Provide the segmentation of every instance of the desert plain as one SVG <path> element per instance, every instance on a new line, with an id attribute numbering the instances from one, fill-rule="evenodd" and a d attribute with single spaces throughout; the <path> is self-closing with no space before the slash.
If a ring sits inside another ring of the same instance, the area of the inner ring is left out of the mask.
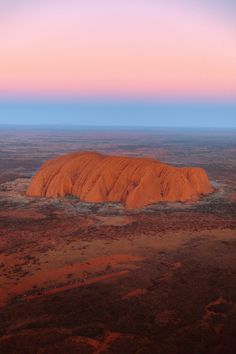
<path id="1" fill-rule="evenodd" d="M 235 354 L 236 345 L 236 130 L 153 130 L 69 129 L 4 127 L 0 131 L 0 353 L 29 354 L 91 353 L 182 354 Z M 178 167 L 190 166 L 204 168 L 214 189 L 213 193 L 192 202 L 178 203 L 163 202 L 136 209 L 127 209 L 118 203 L 92 203 L 80 201 L 75 195 L 56 198 L 32 197 L 25 195 L 31 179 L 46 160 L 74 151 L 96 151 L 103 154 L 137 157 L 150 157 Z"/>

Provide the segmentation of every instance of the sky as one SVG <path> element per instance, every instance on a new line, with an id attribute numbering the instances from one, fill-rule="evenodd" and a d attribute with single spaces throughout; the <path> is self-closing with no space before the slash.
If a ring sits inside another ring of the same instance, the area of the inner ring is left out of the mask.
<path id="1" fill-rule="evenodd" d="M 236 128 L 236 103 L 209 103 L 169 102 L 146 102 L 88 101 L 60 101 L 27 101 L 10 101 L 0 103 L 0 123 L 19 125 L 27 125 L 66 126 L 81 126 L 144 127 L 178 127 L 201 128 Z"/>
<path id="2" fill-rule="evenodd" d="M 107 102 L 106 115 L 113 115 L 109 102 L 149 102 L 151 108 L 153 102 L 169 102 L 172 108 L 179 109 L 175 116 L 173 110 L 169 120 L 185 121 L 184 114 L 188 118 L 195 117 L 193 102 L 200 102 L 198 112 L 202 113 L 202 125 L 208 114 L 217 114 L 217 103 L 222 102 L 218 115 L 222 122 L 234 121 L 232 102 L 236 102 L 236 0 L 66 0 L 0 0 L 0 123 L 13 123 L 16 119 L 20 123 L 27 123 L 31 118 L 32 122 L 44 122 L 48 100 L 54 101 L 51 105 L 51 122 L 58 113 L 60 105 L 56 108 L 55 101 L 76 101 Z M 83 115 L 83 105 L 77 105 L 77 114 L 73 113 L 67 118 L 77 124 L 82 123 L 89 116 Z M 29 103 L 27 112 L 31 111 L 31 116 L 14 116 L 19 99 Z M 41 104 L 42 119 L 32 108 L 33 103 L 38 100 Z M 161 105 L 157 114 L 164 114 L 159 120 L 168 118 L 166 109 Z M 135 120 L 138 109 L 137 104 L 131 113 L 130 122 Z M 99 115 L 98 123 L 107 124 L 107 119 Z M 150 121 L 156 117 L 156 112 L 149 109 Z M 176 102 L 186 102 L 186 108 L 176 106 Z M 94 115 L 94 105 L 89 114 Z M 75 105 L 71 105 L 71 113 L 75 109 Z M 123 109 L 128 107 L 123 103 Z M 12 99 L 12 106 L 8 105 Z"/>
<path id="3" fill-rule="evenodd" d="M 220 0 L 97 0 L 0 0 L 0 39 L 1 47 L 0 70 L 0 93 L 7 95 L 47 95 L 99 97 L 157 97 L 220 99 L 229 99 L 236 96 L 236 1 Z"/>

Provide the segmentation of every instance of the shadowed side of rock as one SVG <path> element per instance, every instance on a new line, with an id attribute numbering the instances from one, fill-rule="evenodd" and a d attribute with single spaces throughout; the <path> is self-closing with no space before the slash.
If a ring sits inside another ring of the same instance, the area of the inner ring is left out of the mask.
<path id="1" fill-rule="evenodd" d="M 104 155 L 94 152 L 78 152 L 47 161 L 36 174 L 33 178 L 27 192 L 27 196 L 61 197 L 68 195 L 78 196 L 82 201 L 91 202 L 122 202 L 126 208 L 140 208 L 149 204 L 163 201 L 170 202 L 194 200 L 200 196 L 208 194 L 213 191 L 205 171 L 200 168 L 180 168 L 174 167 L 164 164 L 157 160 L 146 158 L 134 158 Z"/>

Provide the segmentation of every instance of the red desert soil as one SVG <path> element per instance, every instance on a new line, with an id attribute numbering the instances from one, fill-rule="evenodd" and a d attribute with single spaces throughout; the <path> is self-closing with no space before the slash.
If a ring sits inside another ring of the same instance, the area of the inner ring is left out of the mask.
<path id="1" fill-rule="evenodd" d="M 126 268 L 129 268 L 130 263 L 142 260 L 142 257 L 134 256 L 126 254 L 114 254 L 112 255 L 103 256 L 92 259 L 83 263 L 79 262 L 55 268 L 52 268 L 52 265 L 48 264 L 45 265 L 44 269 L 38 270 L 32 275 L 28 274 L 18 283 L 14 285 L 11 281 L 5 282 L 3 280 L 3 285 L 5 290 L 3 293 L 0 288 L 0 307 L 4 305 L 7 299 L 24 293 L 30 290 L 36 283 L 38 287 L 42 288 L 46 286 L 46 284 L 53 284 L 55 280 L 59 283 L 64 283 L 68 275 L 73 276 L 72 279 L 83 278 L 83 272 L 91 273 L 100 271 L 121 265 L 126 265 Z M 98 282 L 121 276 L 127 273 L 130 270 L 126 269 L 121 271 L 115 272 L 101 276 L 93 277 L 71 285 L 61 286 L 47 291 L 43 291 L 43 295 L 49 295 L 55 293 Z M 38 296 L 30 296 L 25 299 L 30 299 Z M 50 255 L 54 258 L 55 263 L 55 256 Z"/>
<path id="2" fill-rule="evenodd" d="M 111 226 L 125 226 L 130 224 L 134 221 L 133 220 L 131 217 L 125 216 L 97 216 L 96 218 L 102 225 Z"/>
<path id="3" fill-rule="evenodd" d="M 236 200 L 236 193 L 232 193 L 230 196 L 230 201 L 235 202 Z"/>
<path id="4" fill-rule="evenodd" d="M 39 219 L 44 219 L 46 216 L 41 213 L 38 212 L 33 210 L 11 210 L 7 211 L 0 211 L 0 218 L 5 218 L 3 217 L 10 218 L 28 219 L 41 220 Z"/>
<path id="5" fill-rule="evenodd" d="M 157 160 L 148 158 L 135 158 L 103 155 L 95 152 L 79 152 L 65 155 L 61 157 L 50 160 L 46 162 L 32 180 L 27 192 L 27 196 L 41 196 L 51 197 L 64 196 L 69 194 L 77 196 L 83 201 L 90 202 L 121 202 L 128 208 L 140 208 L 149 204 L 162 201 L 166 201 L 171 202 L 193 200 L 199 196 L 211 193 L 213 189 L 210 184 L 206 172 L 200 168 L 179 168 L 164 164 Z"/>

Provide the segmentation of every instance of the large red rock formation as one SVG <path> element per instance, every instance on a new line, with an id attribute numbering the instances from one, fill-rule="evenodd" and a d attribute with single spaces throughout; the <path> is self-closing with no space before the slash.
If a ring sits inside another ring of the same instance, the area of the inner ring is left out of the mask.
<path id="1" fill-rule="evenodd" d="M 93 152 L 84 152 L 80 153 L 74 153 L 50 160 L 43 165 L 39 171 L 33 178 L 27 192 L 28 196 L 41 196 L 52 197 L 63 196 L 71 194 L 79 197 L 81 201 L 92 202 L 121 202 L 128 208 L 139 208 L 149 204 L 164 201 L 172 202 L 192 200 L 201 195 L 205 195 L 212 192 L 212 188 L 209 182 L 207 175 L 203 169 L 199 168 L 177 168 L 161 163 L 160 161 L 148 158 L 135 158 L 112 156 L 108 156 Z"/>

